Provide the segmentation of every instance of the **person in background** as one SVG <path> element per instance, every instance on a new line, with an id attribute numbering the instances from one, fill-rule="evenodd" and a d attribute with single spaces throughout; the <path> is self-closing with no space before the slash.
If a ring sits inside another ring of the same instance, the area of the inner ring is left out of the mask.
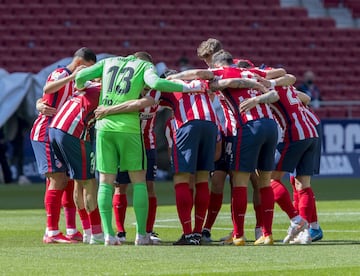
<path id="1" fill-rule="evenodd" d="M 311 97 L 311 106 L 316 109 L 319 108 L 322 100 L 320 91 L 315 82 L 316 75 L 310 70 L 309 70 L 304 73 L 303 80 L 303 81 L 297 88 L 298 90 L 305 93 L 309 96 Z"/>
<path id="2" fill-rule="evenodd" d="M 12 182 L 12 177 L 10 168 L 8 160 L 6 153 L 7 149 L 7 143 L 5 139 L 4 131 L 3 127 L 0 127 L 0 164 L 2 169 L 4 182 L 7 184 Z"/>
<path id="3" fill-rule="evenodd" d="M 179 71 L 183 71 L 187 70 L 192 69 L 192 67 L 189 60 L 186 56 L 181 56 L 177 62 L 177 63 L 179 70 Z"/>

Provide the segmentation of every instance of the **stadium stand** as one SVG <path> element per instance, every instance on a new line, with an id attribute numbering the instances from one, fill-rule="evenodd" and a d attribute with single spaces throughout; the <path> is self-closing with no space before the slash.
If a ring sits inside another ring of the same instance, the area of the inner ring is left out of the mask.
<path id="1" fill-rule="evenodd" d="M 186 56 L 194 67 L 204 67 L 203 63 L 197 59 L 196 48 L 200 42 L 212 36 L 223 41 L 225 48 L 235 56 L 250 59 L 257 65 L 266 64 L 274 67 L 283 66 L 301 80 L 304 70 L 311 69 L 316 73 L 318 85 L 325 100 L 334 101 L 341 99 L 352 100 L 360 100 L 358 91 L 360 66 L 356 59 L 360 54 L 360 29 L 337 29 L 334 20 L 328 17 L 310 18 L 305 7 L 280 7 L 280 0 L 225 0 L 221 1 L 207 0 L 195 4 L 190 0 L 177 1 L 151 0 L 144 3 L 138 0 L 119 4 L 115 0 L 105 1 L 96 0 L 54 1 L 36 0 L 32 1 L 18 0 L 0 0 L 0 29 L 2 36 L 0 44 L 1 67 L 10 72 L 37 72 L 42 68 L 72 54 L 75 48 L 86 46 L 99 53 L 106 53 L 118 55 L 125 55 L 140 50 L 150 51 L 156 62 L 164 61 L 169 67 L 176 68 L 176 63 L 179 57 Z M 337 1 L 333 0 L 323 0 L 324 7 L 337 7 L 341 3 L 349 7 L 355 17 L 360 15 L 359 1 L 353 0 Z M 322 114 L 334 114 L 334 112 L 322 112 Z"/>

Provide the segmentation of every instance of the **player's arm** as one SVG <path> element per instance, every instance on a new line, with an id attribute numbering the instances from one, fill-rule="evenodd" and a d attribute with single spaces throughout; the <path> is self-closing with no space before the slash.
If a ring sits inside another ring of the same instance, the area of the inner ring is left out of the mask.
<path id="1" fill-rule="evenodd" d="M 300 100 L 305 106 L 309 105 L 310 101 L 311 101 L 311 97 L 306 94 L 306 93 L 296 90 L 297 96 Z"/>
<path id="2" fill-rule="evenodd" d="M 176 82 L 160 78 L 157 74 L 153 66 L 149 66 L 151 67 L 148 67 L 144 74 L 144 81 L 146 85 L 153 89 L 155 89 L 162 92 L 200 92 L 205 90 L 204 86 L 203 88 L 203 83 L 199 81 L 195 81 L 188 83 L 180 82 Z"/>
<path id="3" fill-rule="evenodd" d="M 196 79 L 211 80 L 215 77 L 214 76 L 213 72 L 209 70 L 197 69 L 190 69 L 192 70 L 188 70 L 174 74 L 168 76 L 166 79 L 171 80 L 179 79 L 184 80 L 192 80 Z"/>
<path id="4" fill-rule="evenodd" d="M 87 67 L 83 65 L 79 66 L 73 71 L 71 75 L 65 77 L 55 81 L 47 81 L 43 89 L 43 93 L 46 94 L 51 94 L 56 92 L 63 87 L 68 83 L 73 80 L 74 80 L 78 72 L 83 69 Z"/>
<path id="5" fill-rule="evenodd" d="M 266 79 L 272 79 L 281 77 L 287 74 L 286 70 L 283 68 L 273 68 L 275 69 L 266 70 Z"/>
<path id="6" fill-rule="evenodd" d="M 245 99 L 240 105 L 240 112 L 246 112 L 253 108 L 258 104 L 265 103 L 263 104 L 267 104 L 275 102 L 279 100 L 279 96 L 277 92 L 275 90 L 271 90 L 271 91 L 265 94 L 260 95 L 252 98 Z"/>
<path id="7" fill-rule="evenodd" d="M 286 74 L 286 75 L 273 79 L 269 80 L 257 75 L 256 78 L 257 76 L 258 81 L 264 85 L 266 87 L 270 89 L 274 89 L 275 86 L 288 86 L 292 85 L 296 82 L 296 78 L 294 75 L 290 74 Z"/>
<path id="8" fill-rule="evenodd" d="M 268 90 L 265 86 L 258 82 L 250 79 L 244 78 L 230 78 L 226 79 L 221 79 L 212 81 L 209 86 L 212 91 L 223 90 L 227 88 L 250 88 L 258 90 L 264 93 L 268 92 Z"/>
<path id="9" fill-rule="evenodd" d="M 50 106 L 41 98 L 39 98 L 36 102 L 36 109 L 42 114 L 50 117 L 55 115 L 57 111 L 56 108 Z"/>
<path id="10" fill-rule="evenodd" d="M 76 74 L 75 79 L 75 87 L 77 90 L 81 90 L 85 88 L 85 85 L 86 81 L 87 81 L 102 77 L 103 68 L 104 62 L 104 60 L 101 60 L 95 64 L 82 70 Z"/>
<path id="11" fill-rule="evenodd" d="M 117 105 L 109 106 L 101 106 L 103 105 L 98 106 L 96 110 L 94 111 L 95 117 L 96 119 L 100 119 L 105 116 L 113 114 L 124 113 L 133 112 L 138 111 L 147 107 L 155 104 L 155 100 L 153 97 L 149 96 L 145 96 L 140 99 L 134 100 L 130 100 Z"/>

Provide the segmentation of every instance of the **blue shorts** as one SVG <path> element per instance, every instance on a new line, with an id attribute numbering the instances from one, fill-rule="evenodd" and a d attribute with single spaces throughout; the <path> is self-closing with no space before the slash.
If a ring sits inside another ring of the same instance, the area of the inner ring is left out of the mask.
<path id="1" fill-rule="evenodd" d="M 314 173 L 314 165 L 315 161 L 314 156 L 316 154 L 318 138 L 311 138 L 292 142 L 286 142 L 279 143 L 277 147 L 276 158 L 276 171 L 283 171 L 292 173 L 296 168 L 296 175 L 305 175 L 312 176 Z"/>
<path id="2" fill-rule="evenodd" d="M 257 169 L 261 171 L 273 171 L 275 163 L 274 158 L 276 146 L 278 139 L 278 133 L 277 124 L 273 119 L 263 118 L 262 119 L 250 121 L 238 129 L 238 133 L 236 141 L 231 147 L 232 155 L 232 160 L 230 166 L 231 170 L 246 172 L 253 172 Z"/>
<path id="3" fill-rule="evenodd" d="M 322 150 L 322 137 L 323 139 L 322 125 L 320 124 L 319 123 L 316 127 L 317 132 L 319 137 L 317 140 L 316 145 L 316 150 L 314 156 L 314 174 L 317 175 L 320 173 L 321 154 Z"/>
<path id="4" fill-rule="evenodd" d="M 65 172 L 67 171 L 65 164 L 60 161 L 55 154 L 53 149 L 49 142 L 45 142 L 35 141 L 31 140 L 31 142 L 38 168 L 39 174 L 45 175 L 46 173 Z"/>
<path id="5" fill-rule="evenodd" d="M 82 140 L 67 133 L 59 129 L 53 128 L 49 128 L 49 133 L 50 141 L 56 155 L 61 162 L 66 165 L 70 178 L 75 179 L 84 180 L 88 179 L 95 178 L 95 154 L 92 149 L 92 145 L 91 142 Z"/>
<path id="6" fill-rule="evenodd" d="M 147 164 L 146 180 L 149 181 L 154 181 L 156 177 L 157 167 L 156 160 L 156 156 L 157 154 L 156 149 L 148 149 L 150 150 L 146 150 Z M 123 172 L 118 172 L 116 179 L 116 183 L 119 184 L 127 184 L 131 183 L 131 181 L 129 175 L 127 171 Z"/>
<path id="7" fill-rule="evenodd" d="M 216 124 L 210 121 L 200 120 L 192 120 L 185 124 L 176 131 L 174 143 L 172 150 L 173 172 L 178 173 L 182 172 L 193 173 L 197 171 L 210 171 L 214 170 L 214 160 L 217 136 L 218 132 Z"/>

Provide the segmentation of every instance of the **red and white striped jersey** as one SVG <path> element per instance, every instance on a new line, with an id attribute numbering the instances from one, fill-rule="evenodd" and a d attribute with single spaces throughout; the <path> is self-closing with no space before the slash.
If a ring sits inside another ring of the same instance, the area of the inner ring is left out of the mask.
<path id="1" fill-rule="evenodd" d="M 42 98 L 46 103 L 48 105 L 57 109 L 58 110 L 68 99 L 73 93 L 74 85 L 74 81 L 70 81 L 55 93 L 47 94 L 43 94 Z M 39 113 L 38 117 L 34 122 L 30 135 L 30 139 L 36 141 L 45 142 L 49 142 L 48 133 L 48 128 L 51 122 L 53 117 L 43 115 L 43 114 Z M 47 78 L 47 82 L 51 82 L 59 80 L 64 78 L 70 75 L 71 73 L 67 68 L 61 67 L 63 68 L 58 68 L 51 73 Z"/>
<path id="2" fill-rule="evenodd" d="M 304 106 L 302 104 L 295 91 L 294 87 L 290 86 L 282 87 L 277 86 L 275 88 L 280 98 L 277 102 L 270 104 L 271 108 L 276 119 L 278 123 L 283 131 L 283 142 L 292 142 L 306 139 L 311 138 L 318 137 L 316 129 L 313 123 L 309 119 L 304 110 Z"/>
<path id="3" fill-rule="evenodd" d="M 215 122 L 218 126 L 218 120 L 210 98 L 208 93 L 186 93 L 180 92 L 170 93 L 162 92 L 160 99 L 160 105 L 169 107 L 173 110 L 174 114 L 176 129 L 180 128 L 184 124 L 192 120 L 205 120 Z M 206 81 L 200 81 L 206 83 Z"/>
<path id="4" fill-rule="evenodd" d="M 304 110 L 308 117 L 311 122 L 316 126 L 320 124 L 321 122 L 320 118 L 318 116 L 311 108 L 304 106 Z"/>
<path id="5" fill-rule="evenodd" d="M 228 103 L 226 98 L 221 91 L 216 91 L 214 100 L 212 102 L 218 118 L 221 125 L 221 128 L 224 136 L 236 136 L 239 125 L 236 119 L 229 103 Z"/>
<path id="6" fill-rule="evenodd" d="M 229 88 L 224 90 L 223 89 L 223 94 L 231 105 L 235 116 L 240 125 L 246 124 L 249 121 L 255 120 L 263 118 L 268 118 L 273 119 L 272 113 L 269 106 L 266 104 L 259 104 L 247 112 L 240 112 L 239 107 L 242 102 L 246 99 L 250 98 L 255 97 L 262 94 L 261 92 L 255 89 L 247 88 Z M 221 79 L 236 78 L 247 78 L 251 79 L 256 80 L 256 79 L 253 73 L 247 70 L 242 69 L 234 67 L 221 67 L 212 69 L 211 70 L 215 73 L 213 74 Z"/>
<path id="7" fill-rule="evenodd" d="M 89 131 L 95 122 L 94 117 L 94 111 L 98 105 L 101 87 L 100 83 L 92 83 L 84 90 L 75 92 L 74 96 L 67 101 L 60 109 L 54 117 L 50 125 L 50 127 L 59 129 L 69 134 L 82 140 L 90 141 L 90 135 Z"/>
<path id="8" fill-rule="evenodd" d="M 173 117 L 169 117 L 166 122 L 165 125 L 165 137 L 167 141 L 168 144 L 168 148 L 172 148 L 173 144 L 173 136 L 175 131 L 174 128 L 174 119 Z"/>
<path id="9" fill-rule="evenodd" d="M 141 127 L 144 140 L 144 143 L 145 149 L 155 149 L 156 147 L 156 137 L 154 129 L 155 124 L 156 120 L 156 112 L 158 111 L 159 107 L 159 106 L 158 102 L 161 95 L 161 92 L 155 90 L 151 90 L 145 95 L 153 97 L 155 100 L 156 104 L 155 104 L 144 109 L 140 111 Z"/>

